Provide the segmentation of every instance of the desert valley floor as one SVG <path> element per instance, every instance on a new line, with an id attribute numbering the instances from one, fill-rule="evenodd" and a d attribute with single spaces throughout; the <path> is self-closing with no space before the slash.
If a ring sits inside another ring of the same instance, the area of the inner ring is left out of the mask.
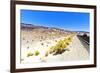
<path id="1" fill-rule="evenodd" d="M 67 61 L 85 60 L 88 60 L 89 58 L 89 54 L 88 49 L 89 51 L 89 45 L 86 44 L 79 39 L 76 33 L 68 31 L 66 31 L 58 29 L 52 28 L 54 29 L 45 28 L 41 27 L 35 28 L 37 27 L 33 28 L 27 28 L 23 27 L 25 28 L 21 28 L 21 50 L 20 48 L 21 52 L 21 63 L 29 63 L 44 62 L 52 62 Z"/>

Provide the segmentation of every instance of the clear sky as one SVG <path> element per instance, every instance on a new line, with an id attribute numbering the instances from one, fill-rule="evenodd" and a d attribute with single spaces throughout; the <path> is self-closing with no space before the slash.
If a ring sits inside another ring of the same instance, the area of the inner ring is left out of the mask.
<path id="1" fill-rule="evenodd" d="M 21 23 L 31 24 L 36 25 L 50 27 L 55 27 L 67 30 L 76 31 L 88 31 L 89 33 L 89 23 L 90 17 L 89 13 L 84 13 L 80 12 L 82 13 L 78 12 L 59 12 L 47 11 L 43 11 L 29 10 L 21 10 Z"/>

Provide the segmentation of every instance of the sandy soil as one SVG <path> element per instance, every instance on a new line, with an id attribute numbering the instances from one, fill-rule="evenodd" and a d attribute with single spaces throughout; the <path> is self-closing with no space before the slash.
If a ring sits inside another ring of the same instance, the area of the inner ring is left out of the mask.
<path id="1" fill-rule="evenodd" d="M 66 37 L 67 36 L 71 35 L 72 34 L 63 33 L 63 34 L 55 32 L 52 32 L 52 35 L 50 31 L 50 33 L 44 32 L 42 34 L 40 30 L 35 30 L 33 31 L 22 31 L 21 34 L 22 34 L 21 37 L 21 42 L 22 40 L 21 45 L 21 63 L 28 63 L 43 62 L 47 62 L 62 61 L 70 61 L 81 60 L 85 60 L 89 59 L 89 54 L 85 47 L 84 46 L 75 34 L 74 36 L 71 43 L 70 44 L 67 48 L 70 50 L 68 52 L 67 50 L 61 54 L 56 55 L 50 54 L 46 57 L 45 58 L 45 54 L 49 47 L 50 47 L 56 44 L 56 40 L 57 41 Z M 38 50 L 39 54 L 38 56 L 31 55 L 33 56 L 27 56 L 28 53 L 33 53 L 33 55 L 36 50 L 37 52 Z M 44 30 L 42 29 L 41 29 L 42 31 Z"/>

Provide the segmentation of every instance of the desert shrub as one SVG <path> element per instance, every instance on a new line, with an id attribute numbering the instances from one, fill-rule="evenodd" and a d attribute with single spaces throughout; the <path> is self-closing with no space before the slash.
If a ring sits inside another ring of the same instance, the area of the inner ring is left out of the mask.
<path id="1" fill-rule="evenodd" d="M 25 40 L 25 38 L 22 39 Z"/>
<path id="2" fill-rule="evenodd" d="M 26 42 L 29 43 L 29 41 Z"/>
<path id="3" fill-rule="evenodd" d="M 33 56 L 33 53 L 31 52 L 30 51 L 27 55 L 27 57 Z"/>
<path id="4" fill-rule="evenodd" d="M 41 45 L 44 45 L 44 43 L 41 43 Z"/>
<path id="5" fill-rule="evenodd" d="M 45 57 L 49 56 L 48 55 L 48 52 L 46 52 Z"/>
<path id="6" fill-rule="evenodd" d="M 51 47 L 49 53 L 51 54 L 52 53 L 56 55 L 56 54 L 60 54 L 65 51 L 67 47 L 70 43 L 72 41 L 72 37 L 67 37 L 69 38 L 65 38 L 56 42 L 58 43 L 56 45 Z"/>
<path id="7" fill-rule="evenodd" d="M 42 42 L 42 40 L 39 41 Z"/>
<path id="8" fill-rule="evenodd" d="M 29 46 L 26 48 L 29 49 Z"/>
<path id="9" fill-rule="evenodd" d="M 69 41 L 71 42 L 71 37 L 69 37 L 68 40 Z"/>
<path id="10" fill-rule="evenodd" d="M 38 50 L 36 50 L 34 54 L 36 56 L 38 56 L 40 54 Z"/>
<path id="11" fill-rule="evenodd" d="M 72 38 L 70 37 L 66 38 L 64 40 L 65 43 L 68 43 L 72 41 Z"/>
<path id="12" fill-rule="evenodd" d="M 43 39 L 45 37 L 42 36 L 39 38 Z"/>
<path id="13" fill-rule="evenodd" d="M 55 47 L 57 48 L 55 49 L 62 49 L 66 48 L 66 44 L 64 40 L 59 40 L 61 41 L 58 41 Z"/>
<path id="14" fill-rule="evenodd" d="M 57 42 L 57 40 L 54 41 Z"/>
<path id="15" fill-rule="evenodd" d="M 66 42 L 66 45 L 69 45 L 69 42 Z"/>

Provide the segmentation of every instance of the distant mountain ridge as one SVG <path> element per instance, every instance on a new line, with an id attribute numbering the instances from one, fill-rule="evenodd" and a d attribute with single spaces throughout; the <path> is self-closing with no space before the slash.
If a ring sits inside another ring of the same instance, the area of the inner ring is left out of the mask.
<path id="1" fill-rule="evenodd" d="M 38 26 L 31 24 L 29 24 L 21 23 L 21 27 L 22 29 L 25 28 L 32 28 L 30 29 L 39 28 L 43 28 L 48 29 L 48 27 Z"/>
<path id="2" fill-rule="evenodd" d="M 40 28 L 44 29 L 57 30 L 61 31 L 70 32 L 83 33 L 88 33 L 90 32 L 84 31 L 75 31 L 65 30 L 60 28 L 52 27 L 40 26 L 39 26 L 32 24 L 21 23 L 21 29 L 40 29 Z"/>
<path id="3" fill-rule="evenodd" d="M 50 27 L 42 26 L 38 26 L 33 24 L 29 24 L 21 23 L 21 29 L 38 29 L 43 28 L 44 29 L 57 30 L 64 31 L 71 32 L 71 31 L 58 28 L 54 27 Z"/>

